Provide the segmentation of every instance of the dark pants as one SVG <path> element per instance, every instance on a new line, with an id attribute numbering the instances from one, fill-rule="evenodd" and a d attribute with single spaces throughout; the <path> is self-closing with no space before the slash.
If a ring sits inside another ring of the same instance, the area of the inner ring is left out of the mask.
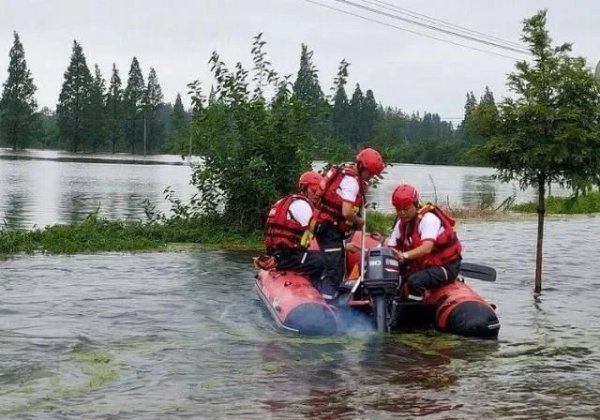
<path id="1" fill-rule="evenodd" d="M 421 300 L 426 290 L 441 286 L 454 280 L 458 276 L 460 269 L 460 258 L 443 266 L 431 266 L 410 275 L 406 280 L 408 289 L 408 298 L 414 300 Z"/>
<path id="2" fill-rule="evenodd" d="M 315 229 L 315 237 L 323 256 L 325 267 L 320 289 L 325 298 L 334 298 L 338 293 L 338 288 L 344 278 L 345 270 L 345 259 L 344 242 L 345 234 L 339 231 L 337 227 L 329 223 L 318 223 Z"/>
<path id="3" fill-rule="evenodd" d="M 324 267 L 324 262 L 320 252 L 316 251 L 290 250 L 279 250 L 271 253 L 275 259 L 276 263 L 276 270 L 291 271 L 309 276 L 310 280 L 314 287 L 319 288 Z"/>

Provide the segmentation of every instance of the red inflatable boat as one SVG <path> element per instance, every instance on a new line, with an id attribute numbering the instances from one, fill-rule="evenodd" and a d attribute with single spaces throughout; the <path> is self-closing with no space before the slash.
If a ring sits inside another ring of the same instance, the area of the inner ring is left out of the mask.
<path id="1" fill-rule="evenodd" d="M 367 275 L 350 301 L 341 308 L 327 304 L 306 277 L 290 272 L 267 271 L 258 269 L 256 276 L 256 291 L 280 328 L 292 332 L 309 335 L 329 335 L 343 330 L 339 309 L 352 309 L 372 315 L 374 325 L 381 331 L 387 331 L 433 325 L 439 330 L 461 335 L 488 338 L 497 338 L 500 326 L 494 307 L 467 285 L 462 278 L 427 293 L 422 303 L 407 303 L 395 298 L 399 285 L 399 279 L 397 274 L 388 276 L 394 292 L 388 294 L 384 300 L 381 280 L 373 281 Z M 365 248 L 370 250 L 368 254 L 374 261 L 367 264 L 367 274 L 371 271 L 369 267 L 385 266 L 387 261 L 391 259 L 389 250 L 383 247 L 369 235 L 365 239 Z M 341 286 L 341 292 L 350 291 L 360 272 L 361 252 L 347 252 L 347 272 L 350 278 Z M 351 241 L 360 249 L 361 239 L 361 232 L 356 232 Z"/>

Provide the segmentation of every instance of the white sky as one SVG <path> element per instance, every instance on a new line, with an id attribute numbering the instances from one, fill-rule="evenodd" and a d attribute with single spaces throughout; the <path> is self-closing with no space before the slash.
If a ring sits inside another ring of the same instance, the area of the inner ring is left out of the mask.
<path id="1" fill-rule="evenodd" d="M 383 104 L 399 107 L 405 111 L 436 111 L 445 118 L 462 117 L 466 91 L 473 90 L 478 98 L 487 84 L 498 98 L 506 95 L 506 74 L 514 68 L 513 60 L 447 44 L 329 10 L 303 0 L 124 0 L 120 2 L 104 0 L 0 0 L 0 83 L 5 81 L 13 30 L 18 31 L 25 48 L 26 58 L 38 89 L 36 97 L 41 106 L 55 107 L 71 53 L 73 38 L 82 44 L 90 69 L 98 62 L 105 78 L 109 79 L 112 62 L 116 63 L 125 85 L 132 57 L 137 55 L 146 79 L 150 66 L 155 68 L 167 102 L 173 102 L 178 91 L 184 95 L 184 103 L 190 103 L 185 95 L 187 82 L 199 78 L 208 91 L 212 80 L 207 62 L 213 49 L 232 67 L 239 60 L 250 70 L 250 39 L 261 31 L 270 58 L 279 74 L 297 74 L 301 44 L 305 42 L 315 51 L 314 57 L 323 90 L 328 93 L 340 60 L 344 58 L 351 63 L 348 94 L 354 89 L 354 83 L 359 82 L 363 90 L 372 89 L 377 100 Z M 386 0 L 395 5 L 512 41 L 519 41 L 522 20 L 542 8 L 548 8 L 548 28 L 555 43 L 574 42 L 574 52 L 587 58 L 591 68 L 600 58 L 599 38 L 600 0 L 452 0 Z M 440 37 L 447 37 L 401 22 L 374 16 L 331 0 L 315 0 L 325 4 Z M 460 43 L 469 43 L 456 38 L 450 39 Z"/>

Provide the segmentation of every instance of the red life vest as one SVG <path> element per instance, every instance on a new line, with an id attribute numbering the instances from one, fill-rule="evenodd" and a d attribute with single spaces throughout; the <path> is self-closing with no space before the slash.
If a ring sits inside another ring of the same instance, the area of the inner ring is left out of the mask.
<path id="1" fill-rule="evenodd" d="M 407 275 L 421 270 L 429 266 L 441 266 L 456 260 L 461 256 L 462 246 L 454 230 L 455 221 L 445 212 L 441 209 L 431 204 L 427 204 L 419 209 L 416 217 L 405 225 L 400 227 L 402 231 L 398 237 L 397 246 L 403 253 L 416 248 L 422 244 L 422 240 L 419 232 L 419 227 L 422 219 L 425 214 L 431 212 L 439 218 L 444 229 L 442 233 L 435 239 L 433 248 L 431 253 L 415 260 L 410 260 L 406 266 Z"/>
<path id="2" fill-rule="evenodd" d="M 318 222 L 328 222 L 338 226 L 339 231 L 346 232 L 350 227 L 342 213 L 343 198 L 336 192 L 345 176 L 353 177 L 357 180 L 359 187 L 359 191 L 355 200 L 352 204 L 358 208 L 362 205 L 366 191 L 366 184 L 361 178 L 355 167 L 333 167 L 327 173 L 321 182 L 321 195 L 317 205 L 314 218 Z"/>
<path id="3" fill-rule="evenodd" d="M 307 227 L 302 225 L 292 217 L 288 218 L 289 208 L 293 201 L 300 199 L 305 201 L 312 207 L 312 206 L 305 196 L 298 194 L 292 194 L 277 201 L 271 208 L 268 215 L 266 223 L 266 229 L 264 241 L 267 249 L 280 249 L 284 248 L 293 249 L 299 249 L 301 246 L 301 239 Z"/>

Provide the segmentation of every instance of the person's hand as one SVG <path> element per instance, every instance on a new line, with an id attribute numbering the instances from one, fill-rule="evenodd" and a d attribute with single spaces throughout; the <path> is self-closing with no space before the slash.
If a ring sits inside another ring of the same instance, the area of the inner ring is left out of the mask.
<path id="1" fill-rule="evenodd" d="M 353 224 L 356 229 L 360 229 L 362 228 L 364 224 L 364 220 L 362 218 L 358 217 L 357 217 L 353 223 Z"/>
<path id="2" fill-rule="evenodd" d="M 407 260 L 408 259 L 404 256 L 407 254 L 394 248 L 392 248 L 394 252 L 400 263 L 405 263 Z"/>
<path id="3" fill-rule="evenodd" d="M 370 234 L 371 238 L 377 241 L 378 242 L 382 243 L 384 239 L 384 238 L 380 233 L 376 232 Z"/>
<path id="4" fill-rule="evenodd" d="M 362 249 L 358 246 L 352 243 L 346 243 L 345 248 L 346 251 L 349 252 L 353 253 L 356 252 L 360 252 L 361 250 Z"/>
<path id="5" fill-rule="evenodd" d="M 263 255 L 259 257 L 254 257 L 253 260 L 254 267 L 257 269 L 261 269 L 269 271 L 270 270 L 274 269 L 276 266 L 276 262 L 274 257 L 265 255 Z"/>

